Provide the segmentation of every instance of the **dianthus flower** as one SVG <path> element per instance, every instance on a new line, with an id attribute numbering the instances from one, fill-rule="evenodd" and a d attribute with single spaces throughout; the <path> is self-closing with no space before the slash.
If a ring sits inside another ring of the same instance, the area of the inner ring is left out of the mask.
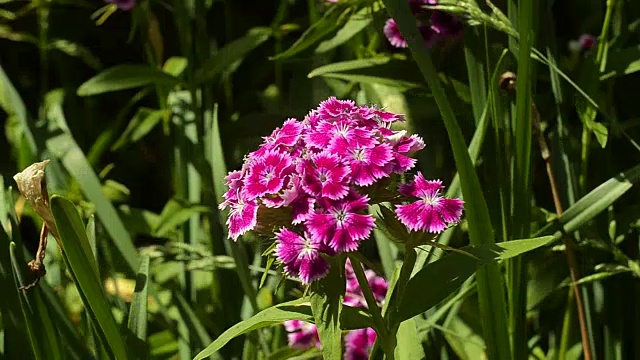
<path id="1" fill-rule="evenodd" d="M 437 5 L 437 0 L 409 0 L 409 4 L 412 12 L 418 24 L 418 28 L 426 45 L 431 48 L 435 42 L 449 38 L 454 38 L 458 36 L 462 33 L 463 29 L 462 23 L 454 16 L 444 11 L 424 9 L 424 5 Z M 394 19 L 390 18 L 386 22 L 383 29 L 383 32 L 391 45 L 397 48 L 406 48 L 407 44 L 398 27 Z"/>
<path id="2" fill-rule="evenodd" d="M 587 33 L 583 33 L 578 39 L 569 41 L 568 46 L 570 51 L 576 53 L 585 53 L 592 49 L 595 45 L 597 41 L 597 37 Z"/>
<path id="3" fill-rule="evenodd" d="M 344 336 L 345 345 L 344 360 L 350 359 L 355 360 L 368 359 L 376 337 L 376 333 L 374 329 L 370 328 L 365 328 L 351 331 Z M 288 340 L 289 346 L 295 349 L 307 349 L 313 347 L 321 348 L 321 344 L 318 336 L 316 325 L 297 320 L 284 321 L 285 330 L 288 332 Z M 346 285 L 346 289 L 344 299 L 344 305 L 355 307 L 366 308 L 366 304 L 361 288 L 356 279 L 351 262 L 348 259 L 345 265 Z M 383 305 L 388 287 L 387 281 L 383 278 L 378 276 L 371 270 L 366 269 L 365 272 L 369 286 L 370 287 L 379 306 Z"/>
<path id="4" fill-rule="evenodd" d="M 105 2 L 115 4 L 120 10 L 127 11 L 131 10 L 136 4 L 136 0 L 105 0 Z"/>
<path id="5" fill-rule="evenodd" d="M 438 180 L 431 181 L 425 179 L 421 173 L 418 173 L 410 183 L 399 185 L 399 191 L 401 194 L 411 198 L 419 198 L 415 202 L 405 205 L 396 205 L 396 214 L 401 222 L 409 229 L 413 231 L 426 231 L 432 233 L 440 233 L 450 224 L 458 222 L 461 216 L 463 208 L 463 201 L 459 199 L 451 199 L 445 198 L 440 194 L 443 189 L 442 182 Z"/>
<path id="6" fill-rule="evenodd" d="M 305 285 L 322 278 L 329 272 L 329 263 L 325 257 L 358 250 L 361 243 L 370 237 L 376 221 L 368 211 L 368 206 L 399 197 L 392 194 L 423 198 L 424 194 L 406 190 L 415 185 L 407 184 L 398 191 L 394 187 L 400 176 L 415 167 L 415 160 L 411 156 L 426 146 L 419 136 L 391 129 L 394 123 L 405 120 L 403 116 L 367 106 L 358 106 L 352 101 L 331 97 L 306 116 L 304 120 L 288 119 L 267 137 L 257 150 L 247 155 L 241 169 L 230 172 L 226 178 L 227 190 L 220 208 L 230 208 L 227 224 L 229 238 L 234 239 L 251 230 L 276 238 L 276 244 L 273 253 L 287 275 L 300 279 Z M 436 231 L 446 224 L 456 222 L 461 214 L 461 206 L 453 212 L 446 207 L 451 201 L 442 199 L 442 206 L 435 204 L 441 198 L 436 190 L 431 203 L 420 205 L 400 205 L 397 211 L 398 217 L 412 230 Z M 419 214 L 409 214 L 409 209 L 435 209 L 425 216 L 439 215 L 424 226 Z M 379 191 L 386 195 L 378 198 Z"/>

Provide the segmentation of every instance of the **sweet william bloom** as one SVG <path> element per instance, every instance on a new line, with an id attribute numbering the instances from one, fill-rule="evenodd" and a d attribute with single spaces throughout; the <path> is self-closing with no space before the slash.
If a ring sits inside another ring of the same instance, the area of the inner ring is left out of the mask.
<path id="1" fill-rule="evenodd" d="M 376 142 L 374 130 L 369 128 L 357 126 L 358 124 L 353 122 L 353 120 L 343 120 L 336 122 L 331 122 L 323 121 L 319 122 L 315 129 L 306 135 L 306 140 L 309 145 L 321 150 L 327 149 L 328 153 L 333 153 L 342 156 L 348 153 L 351 149 L 359 147 L 370 147 L 374 146 Z"/>
<path id="2" fill-rule="evenodd" d="M 327 272 L 321 256 L 357 250 L 360 243 L 368 238 L 374 225 L 374 218 L 365 211 L 379 192 L 389 193 L 388 184 L 393 183 L 395 176 L 413 167 L 416 161 L 409 156 L 425 146 L 418 136 L 408 136 L 405 131 L 392 130 L 393 123 L 404 120 L 404 116 L 384 111 L 374 106 L 358 106 L 352 101 L 330 97 L 308 113 L 304 120 L 288 119 L 267 137 L 257 150 L 246 155 L 241 170 L 231 172 L 227 177 L 227 188 L 220 209 L 230 208 L 228 222 L 229 238 L 234 239 L 251 230 L 263 235 L 275 236 L 276 229 L 289 228 L 286 239 L 280 239 L 280 259 L 290 275 L 299 277 L 306 282 L 317 280 Z M 289 255 L 286 248 L 293 249 Z"/>
<path id="3" fill-rule="evenodd" d="M 284 264 L 285 272 L 290 275 L 300 278 L 303 283 L 308 284 L 316 280 L 325 276 L 329 270 L 329 265 L 325 259 L 321 256 L 321 252 L 332 253 L 325 245 L 318 241 L 309 238 L 309 236 L 302 236 L 284 227 L 276 234 L 278 242 L 275 249 L 275 253 L 278 260 Z"/>
<path id="4" fill-rule="evenodd" d="M 463 29 L 462 23 L 454 16 L 439 10 L 431 10 L 424 8 L 424 5 L 437 5 L 437 1 L 433 0 L 409 0 L 410 8 L 418 23 L 418 28 L 427 47 L 431 47 L 438 41 L 457 37 L 462 33 Z M 384 25 L 383 32 L 391 45 L 397 48 L 407 48 L 407 43 L 399 30 L 396 21 L 390 18 Z"/>
<path id="5" fill-rule="evenodd" d="M 226 223 L 229 229 L 229 233 L 228 236 L 235 241 L 242 234 L 249 230 L 253 229 L 257 224 L 257 219 L 258 205 L 256 200 L 250 200 L 239 198 L 236 200 L 230 201 L 226 201 L 220 205 L 223 206 L 230 206 L 231 210 Z"/>
<path id="6" fill-rule="evenodd" d="M 385 36 L 391 45 L 397 48 L 407 48 L 407 43 L 400 31 L 394 19 L 390 18 L 385 23 L 383 30 Z"/>
<path id="7" fill-rule="evenodd" d="M 463 208 L 463 201 L 459 199 L 451 199 L 445 198 L 440 194 L 443 189 L 442 182 L 438 180 L 426 180 L 421 173 L 418 173 L 410 183 L 399 185 L 399 191 L 401 194 L 411 198 L 419 198 L 415 202 L 405 205 L 397 205 L 395 212 L 400 221 L 412 231 L 426 231 L 432 233 L 439 233 L 446 229 L 447 225 L 457 223 L 461 216 Z"/>
<path id="8" fill-rule="evenodd" d="M 321 344 L 318 335 L 316 326 L 312 324 L 296 320 L 284 321 L 285 330 L 288 332 L 289 346 L 296 349 L 307 349 L 315 346 L 321 349 Z M 372 347 L 376 338 L 376 332 L 371 328 L 350 331 L 344 338 L 345 346 L 344 359 L 368 359 Z M 363 298 L 362 291 L 355 276 L 351 262 L 348 258 L 345 264 L 346 290 L 344 300 L 344 305 L 361 308 L 366 307 L 366 303 Z M 386 295 L 388 284 L 382 277 L 378 277 L 372 270 L 365 270 L 365 274 L 377 300 L 378 305 L 382 305 L 382 300 Z"/>
<path id="9" fill-rule="evenodd" d="M 347 198 L 337 201 L 327 201 L 326 212 L 316 212 L 310 215 L 307 221 L 307 225 L 310 233 L 313 238 L 324 243 L 339 253 L 353 251 L 357 250 L 361 241 L 369 237 L 375 224 L 374 218 L 369 214 L 362 214 L 363 211 L 367 209 L 369 198 L 358 194 L 354 191 Z"/>
<path id="10" fill-rule="evenodd" d="M 377 180 L 386 177 L 390 175 L 390 169 L 388 165 L 393 158 L 392 147 L 388 144 L 381 144 L 367 148 L 358 148 L 351 150 L 351 157 L 349 167 L 353 183 L 360 186 L 367 186 L 371 185 Z"/>
<path id="11" fill-rule="evenodd" d="M 286 176 L 290 174 L 293 170 L 293 162 L 290 156 L 273 151 L 269 151 L 263 156 L 255 160 L 250 167 L 249 173 L 245 181 L 245 188 L 246 194 L 249 199 L 253 199 L 268 194 L 274 194 L 279 192 L 283 187 Z"/>
<path id="12" fill-rule="evenodd" d="M 365 328 L 352 331 L 345 336 L 345 347 L 344 360 L 365 360 L 369 359 L 369 354 L 373 346 L 376 339 L 376 332 L 371 328 Z"/>
<path id="13" fill-rule="evenodd" d="M 320 348 L 320 344 L 317 327 L 313 324 L 298 320 L 290 320 L 283 323 L 285 329 L 288 333 L 288 343 L 291 348 L 298 349 L 307 349 L 315 346 Z"/>
<path id="14" fill-rule="evenodd" d="M 116 5 L 120 10 L 127 11 L 131 10 L 136 4 L 136 0 L 104 0 L 108 3 L 111 3 Z"/>
<path id="15" fill-rule="evenodd" d="M 323 152 L 313 156 L 311 159 L 304 160 L 301 165 L 303 175 L 302 184 L 303 189 L 311 196 L 318 197 L 325 197 L 329 199 L 336 200 L 344 198 L 349 193 L 348 181 L 349 169 L 340 160 L 337 156 L 330 153 Z"/>

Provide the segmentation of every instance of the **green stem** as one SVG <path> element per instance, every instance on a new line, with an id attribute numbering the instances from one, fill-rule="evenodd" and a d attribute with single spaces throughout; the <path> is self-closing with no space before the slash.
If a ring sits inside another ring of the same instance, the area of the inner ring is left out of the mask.
<path id="1" fill-rule="evenodd" d="M 381 343 L 384 349 L 386 345 L 385 353 L 387 353 L 387 359 L 393 359 L 395 355 L 395 350 L 397 343 L 396 335 L 398 331 L 401 321 L 399 321 L 398 316 L 399 311 L 398 306 L 407 284 L 409 281 L 417 259 L 416 251 L 412 248 L 407 248 L 405 252 L 404 259 L 399 276 L 393 291 L 392 297 L 394 304 L 390 311 L 387 318 L 389 333 L 385 343 Z"/>
<path id="2" fill-rule="evenodd" d="M 357 259 L 357 258 L 351 255 L 350 258 L 355 275 L 362 291 L 367 304 L 368 309 L 373 318 L 375 329 L 381 339 L 381 344 L 386 344 L 385 338 L 389 335 L 379 307 L 372 291 L 369 286 L 369 284 L 365 274 L 361 263 Z"/>
<path id="3" fill-rule="evenodd" d="M 391 17 L 395 19 L 401 32 L 407 40 L 411 53 L 429 87 L 443 119 L 461 181 L 462 194 L 466 201 L 468 228 L 470 242 L 474 245 L 493 245 L 495 240 L 488 207 L 476 172 L 468 152 L 461 129 L 457 121 L 456 116 L 440 81 L 430 53 L 425 46 L 410 9 L 408 3 L 403 1 L 383 0 L 385 5 Z M 510 359 L 510 352 L 504 293 L 504 281 L 496 263 L 488 263 L 477 271 L 478 294 L 488 357 L 498 359 Z"/>

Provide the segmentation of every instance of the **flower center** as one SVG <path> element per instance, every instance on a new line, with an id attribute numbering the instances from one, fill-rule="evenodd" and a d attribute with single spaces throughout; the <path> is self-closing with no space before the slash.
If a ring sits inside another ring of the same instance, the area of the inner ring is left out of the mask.
<path id="1" fill-rule="evenodd" d="M 364 149 L 355 149 L 352 154 L 354 159 L 358 161 L 363 161 L 365 160 L 365 156 Z"/>
<path id="2" fill-rule="evenodd" d="M 317 170 L 318 180 L 322 183 L 324 183 L 328 181 L 329 179 L 329 174 L 327 169 L 319 169 Z"/>
<path id="3" fill-rule="evenodd" d="M 268 182 L 275 177 L 275 168 L 272 166 L 268 166 L 262 171 L 261 176 L 261 180 L 263 183 L 267 183 Z"/>
<path id="4" fill-rule="evenodd" d="M 333 213 L 338 224 L 340 225 L 344 223 L 348 214 L 346 210 L 344 209 L 337 209 L 339 210 L 334 210 Z"/>

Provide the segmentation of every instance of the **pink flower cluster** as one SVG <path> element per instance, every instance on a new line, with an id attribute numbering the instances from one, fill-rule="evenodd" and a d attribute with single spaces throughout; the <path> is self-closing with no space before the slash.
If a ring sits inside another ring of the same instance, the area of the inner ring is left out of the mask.
<path id="1" fill-rule="evenodd" d="M 454 16 L 448 13 L 442 11 L 425 9 L 423 5 L 437 5 L 437 0 L 408 0 L 413 14 L 417 21 L 419 30 L 427 46 L 431 47 L 435 42 L 449 38 L 454 38 L 458 36 L 462 33 L 463 29 L 462 23 Z M 386 21 L 383 31 L 391 45 L 397 48 L 406 48 L 407 44 L 398 27 L 394 19 L 391 18 Z"/>
<path id="2" fill-rule="evenodd" d="M 228 219 L 229 237 L 235 240 L 245 232 L 271 226 L 267 233 L 276 235 L 277 241 L 274 253 L 288 275 L 297 277 L 304 283 L 308 284 L 325 276 L 330 267 L 322 254 L 331 256 L 345 252 L 356 251 L 362 241 L 370 237 L 376 221 L 366 210 L 372 203 L 369 195 L 374 184 L 406 172 L 415 166 L 415 160 L 409 156 L 424 148 L 424 142 L 418 135 L 407 136 L 405 131 L 393 131 L 390 126 L 395 122 L 403 120 L 403 116 L 380 110 L 374 107 L 356 106 L 353 101 L 341 100 L 332 97 L 322 103 L 301 121 L 290 119 L 268 136 L 258 150 L 248 155 L 241 170 L 230 172 L 226 179 L 229 189 L 220 208 L 231 208 Z M 419 199 L 410 205 L 399 205 L 396 209 L 397 217 L 412 231 L 442 232 L 447 225 L 458 221 L 462 211 L 462 201 L 455 199 L 445 199 L 440 195 L 441 183 L 427 181 L 420 173 L 413 182 L 401 186 L 398 191 L 407 200 Z"/>
<path id="3" fill-rule="evenodd" d="M 353 360 L 368 359 L 372 347 L 376 339 L 376 332 L 371 328 L 367 328 L 350 331 L 345 337 L 345 347 L 344 360 Z M 307 349 L 315 346 L 320 349 L 321 345 L 316 326 L 307 322 L 296 320 L 284 321 L 285 330 L 288 332 L 288 340 L 289 346 L 295 349 Z M 351 263 L 348 259 L 345 265 L 346 285 L 346 291 L 344 299 L 344 305 L 355 307 L 367 307 L 364 296 L 355 276 Z M 369 285 L 379 306 L 383 304 L 388 288 L 388 282 L 383 278 L 378 276 L 371 270 L 365 270 L 365 274 Z"/>

